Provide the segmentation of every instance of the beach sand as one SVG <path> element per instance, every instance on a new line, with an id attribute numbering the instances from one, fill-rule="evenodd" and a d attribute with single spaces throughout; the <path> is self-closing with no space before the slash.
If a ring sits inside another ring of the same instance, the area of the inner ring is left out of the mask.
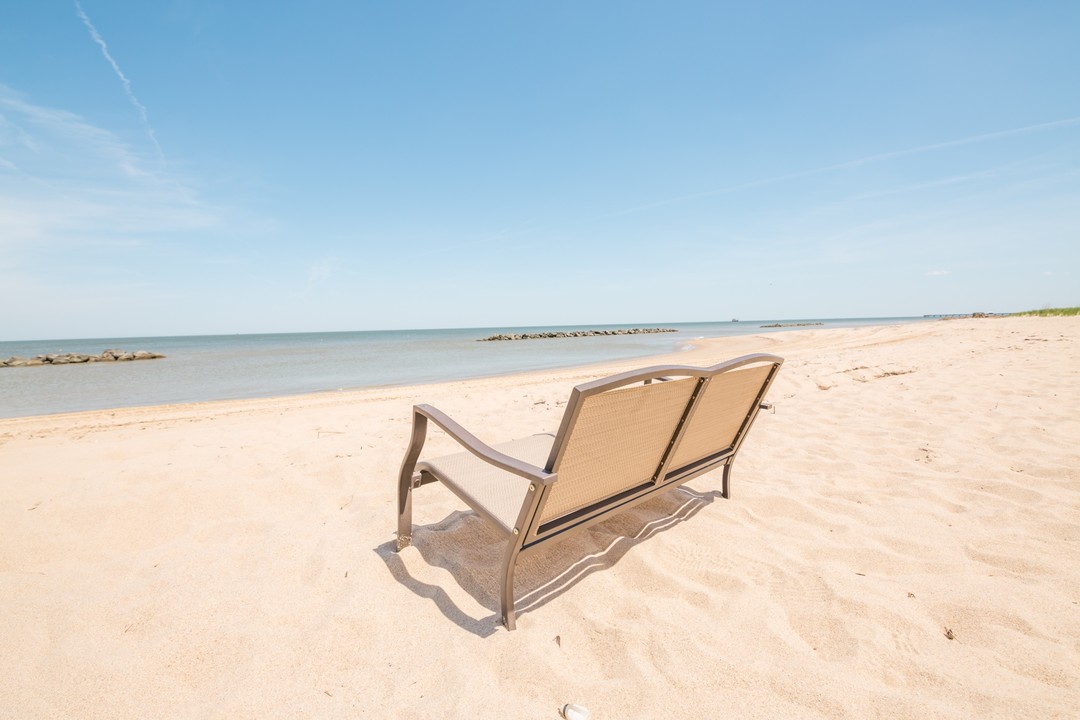
<path id="1" fill-rule="evenodd" d="M 0 420 L 0 718 L 283 718 L 287 717 L 554 718 L 568 701 L 589 707 L 595 720 L 682 717 L 1076 718 L 1080 709 L 1080 318 L 991 318 L 854 329 L 806 330 L 701 341 L 696 349 L 657 361 L 707 365 L 757 350 L 787 358 L 770 396 L 776 411 L 760 415 L 734 467 L 731 499 L 720 498 L 717 472 L 523 558 L 517 575 L 518 629 L 510 633 L 497 624 L 499 537 L 442 486 L 425 486 L 415 493 L 414 546 L 394 554 L 396 476 L 409 433 L 411 404 L 433 403 L 491 444 L 556 427 L 572 385 L 646 363 L 632 362 L 424 386 Z M 454 449 L 444 435 L 428 443 L 431 454 Z"/>

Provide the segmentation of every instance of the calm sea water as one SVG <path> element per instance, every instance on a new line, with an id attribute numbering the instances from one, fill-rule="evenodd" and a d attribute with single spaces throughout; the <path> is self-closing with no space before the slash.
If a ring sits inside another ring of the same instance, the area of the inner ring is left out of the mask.
<path id="1" fill-rule="evenodd" d="M 146 405 L 275 396 L 363 387 L 425 383 L 562 367 L 673 352 L 691 347 L 695 339 L 768 332 L 760 326 L 771 323 L 822 322 L 824 327 L 845 327 L 913 322 L 924 318 L 876 318 L 862 319 L 794 320 L 660 324 L 678 331 L 673 333 L 496 342 L 475 342 L 492 334 L 557 330 L 630 328 L 634 325 L 565 326 L 542 328 L 499 328 L 209 336 L 83 339 L 0 343 L 0 358 L 67 352 L 98 354 L 108 348 L 152 351 L 168 356 L 162 360 L 0 369 L 0 418 Z"/>

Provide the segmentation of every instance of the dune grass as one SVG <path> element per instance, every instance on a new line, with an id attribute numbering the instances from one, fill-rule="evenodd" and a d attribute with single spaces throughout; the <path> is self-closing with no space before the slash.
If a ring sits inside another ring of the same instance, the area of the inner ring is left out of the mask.
<path id="1" fill-rule="evenodd" d="M 1017 313 L 1013 315 L 1024 316 L 1073 316 L 1080 315 L 1080 307 L 1069 307 L 1067 308 L 1046 308 L 1038 310 L 1033 310 Z"/>

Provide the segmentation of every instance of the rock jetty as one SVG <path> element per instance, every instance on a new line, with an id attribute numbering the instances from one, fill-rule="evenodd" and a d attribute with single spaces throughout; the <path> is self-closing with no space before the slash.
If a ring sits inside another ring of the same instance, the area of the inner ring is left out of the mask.
<path id="1" fill-rule="evenodd" d="M 477 340 L 480 341 L 502 341 L 536 339 L 544 339 L 578 337 L 630 335 L 678 332 L 674 329 L 662 328 L 630 328 L 632 329 L 602 330 L 556 331 L 536 333 L 509 334 L 499 334 Z"/>
<path id="2" fill-rule="evenodd" d="M 761 325 L 760 328 L 773 328 L 794 327 L 817 326 L 825 325 L 823 322 L 804 322 L 802 323 L 778 323 Z"/>
<path id="3" fill-rule="evenodd" d="M 975 312 L 970 314 L 950 315 L 923 315 L 928 318 L 932 317 L 946 320 L 963 319 L 980 319 L 993 318 L 1008 317 L 1010 313 L 997 313 Z"/>
<path id="4" fill-rule="evenodd" d="M 116 349 L 106 349 L 99 355 L 90 355 L 73 353 L 37 355 L 31 358 L 11 357 L 5 360 L 0 358 L 0 367 L 21 367 L 51 365 L 58 365 L 141 360 L 165 358 L 163 355 L 143 350 L 132 352 Z"/>

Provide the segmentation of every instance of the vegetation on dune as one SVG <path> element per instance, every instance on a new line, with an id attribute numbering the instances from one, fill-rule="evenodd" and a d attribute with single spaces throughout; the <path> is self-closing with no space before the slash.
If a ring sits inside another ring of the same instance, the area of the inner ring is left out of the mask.
<path id="1" fill-rule="evenodd" d="M 1073 316 L 1080 315 L 1080 307 L 1069 307 L 1067 308 L 1045 308 L 1038 310 L 1033 310 L 1017 313 L 1013 315 L 1024 316 Z"/>

